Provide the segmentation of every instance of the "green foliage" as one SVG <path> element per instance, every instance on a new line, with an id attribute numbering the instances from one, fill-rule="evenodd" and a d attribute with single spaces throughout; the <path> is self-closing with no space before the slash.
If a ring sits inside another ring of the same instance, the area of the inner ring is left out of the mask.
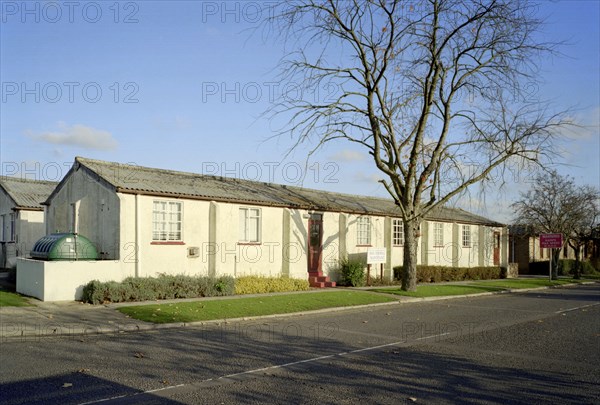
<path id="1" fill-rule="evenodd" d="M 357 260 L 345 259 L 340 262 L 340 280 L 339 284 L 343 286 L 359 287 L 365 285 L 365 268 L 366 264 L 362 261 Z"/>
<path id="2" fill-rule="evenodd" d="M 575 274 L 577 264 L 576 260 L 572 259 L 563 259 L 559 261 L 558 270 L 558 274 L 566 276 Z M 579 261 L 579 273 L 582 275 L 590 274 L 594 274 L 596 271 L 592 263 L 586 260 L 587 261 Z"/>
<path id="3" fill-rule="evenodd" d="M 527 274 L 532 275 L 548 275 L 549 273 L 549 262 L 547 259 L 546 261 L 542 261 L 530 262 L 528 268 Z"/>
<path id="4" fill-rule="evenodd" d="M 438 266 L 433 266 L 417 265 L 417 283 L 430 283 L 454 281 L 496 279 L 502 277 L 502 269 L 499 267 L 460 267 Z M 394 279 L 402 280 L 402 266 L 397 266 L 393 268 L 394 274 Z"/>
<path id="5" fill-rule="evenodd" d="M 561 276 L 567 276 L 574 275 L 575 271 L 576 261 L 573 259 L 560 259 L 558 265 L 557 274 Z M 549 271 L 549 261 L 538 261 L 536 262 L 530 262 L 528 274 L 537 275 L 548 275 Z M 580 261 L 580 274 L 585 275 L 597 273 L 592 263 L 586 260 L 587 261 Z"/>
<path id="6" fill-rule="evenodd" d="M 101 282 L 95 279 L 83 287 L 82 301 L 94 304 L 100 304 L 108 302 L 126 302 L 182 298 L 189 298 L 232 295 L 235 287 L 234 278 L 226 276 L 217 278 L 193 276 L 161 274 L 157 277 L 130 277 L 120 282 Z"/>
<path id="7" fill-rule="evenodd" d="M 273 277 L 251 276 L 243 276 L 236 279 L 235 288 L 235 295 L 268 293 L 279 292 L 304 291 L 309 290 L 309 285 L 308 280 L 297 279 L 285 277 Z"/>

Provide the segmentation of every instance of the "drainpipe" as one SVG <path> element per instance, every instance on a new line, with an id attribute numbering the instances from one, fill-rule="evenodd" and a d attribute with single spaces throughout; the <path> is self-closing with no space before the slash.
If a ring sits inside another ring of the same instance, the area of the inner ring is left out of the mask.
<path id="1" fill-rule="evenodd" d="M 139 194 L 135 194 L 135 243 L 134 247 L 135 251 L 135 277 L 139 277 L 140 273 L 141 266 L 140 247 L 140 236 L 141 232 L 140 227 L 141 226 L 139 216 L 139 210 L 140 212 L 139 203 Z"/>

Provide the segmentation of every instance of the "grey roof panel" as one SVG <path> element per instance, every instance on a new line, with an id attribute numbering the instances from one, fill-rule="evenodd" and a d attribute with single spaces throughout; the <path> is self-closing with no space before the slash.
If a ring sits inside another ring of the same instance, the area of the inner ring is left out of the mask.
<path id="1" fill-rule="evenodd" d="M 39 210 L 43 209 L 42 203 L 48 198 L 58 183 L 57 182 L 33 180 L 15 177 L 5 176 L 0 176 L 0 185 L 15 203 L 18 208 L 32 209 Z"/>
<path id="2" fill-rule="evenodd" d="M 277 206 L 294 208 L 382 215 L 400 217 L 400 210 L 391 199 L 346 194 L 268 183 L 152 168 L 76 157 L 76 162 L 90 170 L 108 183 L 115 187 L 115 191 L 138 194 L 154 194 L 178 197 Z M 445 207 L 438 207 L 426 216 L 429 220 L 457 221 L 480 224 L 503 225 L 496 222 L 460 209 Z"/>

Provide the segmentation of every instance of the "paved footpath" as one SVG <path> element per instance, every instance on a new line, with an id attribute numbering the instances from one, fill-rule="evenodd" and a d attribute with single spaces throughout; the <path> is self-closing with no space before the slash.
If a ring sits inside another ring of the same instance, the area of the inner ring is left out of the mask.
<path id="1" fill-rule="evenodd" d="M 190 301 L 195 301 L 221 299 L 225 300 L 240 298 L 236 296 L 178 300 L 148 301 L 144 302 L 101 305 L 92 305 L 74 301 L 62 302 L 43 302 L 33 299 L 29 301 L 35 305 L 27 307 L 0 307 L 0 339 L 5 340 L 13 338 L 55 336 L 110 334 L 184 327 L 189 326 L 222 322 L 223 320 L 183 323 L 155 324 L 133 319 L 116 310 L 119 306 L 138 305 Z M 417 298 L 394 296 L 399 301 L 388 304 L 374 304 L 374 306 L 407 304 L 413 302 L 433 301 L 437 300 L 462 298 L 465 296 Z M 333 308 L 310 312 L 315 313 L 356 309 L 356 307 Z M 296 292 L 296 294 L 310 294 L 324 290 L 312 290 L 305 292 Z M 280 314 L 267 317 L 276 317 L 289 316 L 294 314 Z M 513 292 L 526 292 L 532 289 L 522 289 Z M 483 293 L 469 296 L 496 294 L 494 293 Z M 238 319 L 228 319 L 233 322 Z M 246 320 L 256 318 L 242 318 Z M 244 295 L 250 297 L 256 295 Z"/>

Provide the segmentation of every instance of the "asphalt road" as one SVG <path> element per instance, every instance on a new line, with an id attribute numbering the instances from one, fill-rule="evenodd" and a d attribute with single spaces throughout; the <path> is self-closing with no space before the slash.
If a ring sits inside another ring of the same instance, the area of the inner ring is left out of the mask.
<path id="1" fill-rule="evenodd" d="M 599 404 L 600 397 L 600 284 L 568 288 L 387 306 L 358 310 L 197 327 L 122 334 L 10 339 L 0 343 L 0 400 L 1 404 L 82 403 L 124 404 L 337 403 L 441 404 L 448 403 Z"/>

